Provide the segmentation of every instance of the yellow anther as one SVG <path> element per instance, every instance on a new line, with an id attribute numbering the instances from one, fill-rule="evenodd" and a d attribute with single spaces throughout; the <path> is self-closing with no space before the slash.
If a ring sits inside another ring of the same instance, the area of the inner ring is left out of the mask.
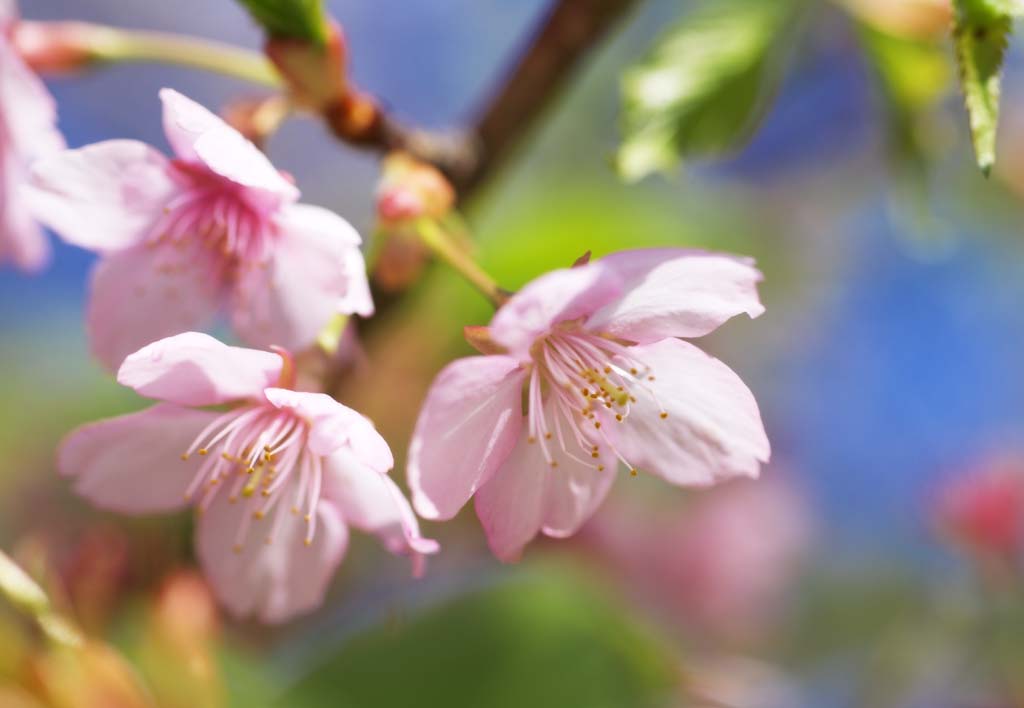
<path id="1" fill-rule="evenodd" d="M 666 419 L 668 417 L 668 413 L 664 411 L 663 410 L 660 414 L 660 418 L 662 419 Z"/>
<path id="2" fill-rule="evenodd" d="M 552 433 L 548 432 L 547 431 L 544 435 L 545 439 L 548 440 L 552 439 Z"/>
<path id="3" fill-rule="evenodd" d="M 553 460 L 549 463 L 552 468 L 556 468 L 559 466 L 557 460 Z"/>
<path id="4" fill-rule="evenodd" d="M 597 458 L 599 457 L 599 453 L 595 451 L 591 453 L 592 458 Z"/>
<path id="5" fill-rule="evenodd" d="M 239 544 L 235 544 L 232 550 L 236 553 L 241 553 L 243 547 Z"/>
<path id="6" fill-rule="evenodd" d="M 594 423 L 594 427 L 597 429 L 600 429 L 601 427 L 601 423 L 602 422 L 598 421 Z"/>
<path id="7" fill-rule="evenodd" d="M 308 538 L 307 538 L 305 539 L 304 540 L 304 545 L 308 547 L 312 545 L 312 539 Z"/>
<path id="8" fill-rule="evenodd" d="M 622 422 L 624 419 L 622 415 L 617 413 L 615 417 L 617 421 Z"/>
<path id="9" fill-rule="evenodd" d="M 233 457 L 227 452 L 222 452 L 221 455 L 222 458 L 227 461 L 233 461 Z"/>
<path id="10" fill-rule="evenodd" d="M 298 507 L 293 506 L 291 509 L 291 513 L 294 515 L 299 515 L 300 511 Z"/>
<path id="11" fill-rule="evenodd" d="M 535 437 L 531 435 L 532 436 L 528 436 L 527 441 L 529 443 L 534 443 L 536 442 L 536 438 Z"/>
<path id="12" fill-rule="evenodd" d="M 638 472 L 637 468 L 631 468 L 630 471 L 630 475 L 635 478 L 638 474 Z"/>
<path id="13" fill-rule="evenodd" d="M 209 450 L 205 448 L 201 448 L 197 451 L 199 455 L 204 456 L 208 454 Z"/>
<path id="14" fill-rule="evenodd" d="M 263 510 L 257 510 L 257 511 L 253 513 L 253 517 L 257 520 L 262 520 L 265 516 L 265 514 Z"/>
<path id="15" fill-rule="evenodd" d="M 181 460 L 183 460 L 184 461 L 189 459 L 189 455 L 186 453 L 182 453 L 180 456 Z"/>
<path id="16" fill-rule="evenodd" d="M 311 522 L 311 516 L 310 514 L 306 514 L 304 515 L 304 519 L 307 523 L 310 522 Z"/>
<path id="17" fill-rule="evenodd" d="M 598 465 L 597 470 L 599 471 L 603 471 L 605 470 L 605 466 L 603 465 Z"/>
<path id="18" fill-rule="evenodd" d="M 631 368 L 630 370 L 630 374 L 635 376 L 636 375 L 638 374 L 638 370 L 635 368 Z"/>

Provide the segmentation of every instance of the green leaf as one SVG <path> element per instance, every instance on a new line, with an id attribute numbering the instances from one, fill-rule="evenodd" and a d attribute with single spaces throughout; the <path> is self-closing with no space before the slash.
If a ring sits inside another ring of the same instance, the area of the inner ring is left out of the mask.
<path id="1" fill-rule="evenodd" d="M 327 20 L 322 0 L 238 0 L 271 37 L 286 39 L 292 39 L 314 43 L 319 45 L 325 43 L 328 35 Z"/>
<path id="2" fill-rule="evenodd" d="M 803 3 L 792 0 L 713 0 L 691 14 L 658 41 L 647 61 L 629 70 L 623 78 L 624 140 L 616 159 L 621 176 L 631 181 L 675 166 L 683 156 L 720 154 L 738 146 L 753 133 L 778 87 L 786 59 L 793 44 L 791 35 Z"/>
<path id="3" fill-rule="evenodd" d="M 496 586 L 457 598 L 448 604 L 399 621 L 390 621 L 345 641 L 330 653 L 316 652 L 322 663 L 307 664 L 307 674 L 283 694 L 278 705 L 293 708 L 320 706 L 486 706 L 490 708 L 563 708 L 570 706 L 613 708 L 667 705 L 677 680 L 677 659 L 669 644 L 637 622 L 630 610 L 601 595 L 590 577 L 571 575 L 550 565 L 539 572 L 516 572 Z"/>
<path id="4" fill-rule="evenodd" d="M 987 177 L 994 163 L 1000 98 L 1001 69 L 1009 36 L 1012 30 L 1012 14 L 1019 3 L 1008 0 L 955 0 L 956 18 L 953 35 L 961 85 L 969 118 L 971 134 L 978 166 Z"/>

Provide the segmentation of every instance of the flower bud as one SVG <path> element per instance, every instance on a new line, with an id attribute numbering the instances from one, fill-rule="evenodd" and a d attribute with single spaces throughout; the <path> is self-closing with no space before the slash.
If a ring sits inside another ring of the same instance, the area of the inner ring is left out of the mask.
<path id="1" fill-rule="evenodd" d="M 342 99 L 346 93 L 346 66 L 347 58 L 346 43 L 340 26 L 332 22 L 329 26 L 328 37 L 323 45 L 287 38 L 270 38 L 265 46 L 265 53 L 280 73 L 288 86 L 292 99 L 296 104 L 317 112 L 322 112 Z"/>
<path id="2" fill-rule="evenodd" d="M 455 202 L 455 191 L 442 173 L 433 166 L 420 161 L 408 154 L 400 151 L 389 154 L 383 161 L 382 177 L 377 190 L 377 214 L 381 222 L 385 224 L 413 220 L 424 217 L 438 219 L 448 214 Z"/>
<path id="3" fill-rule="evenodd" d="M 26 63 L 36 71 L 44 73 L 58 73 L 74 71 L 83 68 L 97 58 L 91 48 L 95 45 L 99 36 L 104 32 L 103 28 L 83 22 L 42 22 L 20 21 L 13 24 L 11 32 L 13 44 Z"/>

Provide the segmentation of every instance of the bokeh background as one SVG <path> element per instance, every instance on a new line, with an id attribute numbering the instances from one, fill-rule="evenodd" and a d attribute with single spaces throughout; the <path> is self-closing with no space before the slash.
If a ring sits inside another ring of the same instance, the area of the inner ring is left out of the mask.
<path id="1" fill-rule="evenodd" d="M 471 508 L 449 525 L 424 525 L 445 547 L 423 580 L 409 581 L 407 566 L 365 539 L 355 541 L 322 611 L 280 628 L 211 620 L 209 686 L 175 698 L 178 661 L 152 657 L 159 612 L 210 612 L 191 576 L 189 517 L 133 520 L 99 514 L 71 495 L 54 471 L 53 450 L 60 437 L 78 423 L 142 407 L 144 402 L 116 385 L 88 356 L 81 316 L 92 255 L 55 241 L 54 263 L 39 276 L 0 271 L 0 539 L 89 630 L 110 641 L 154 678 L 165 705 L 391 706 L 646 706 L 999 708 L 1024 705 L 1024 615 L 1012 566 L 969 532 L 1016 524 L 1006 491 L 994 493 L 965 532 L 955 514 L 989 474 L 1024 474 L 1024 258 L 1018 173 L 1023 174 L 1024 69 L 1012 51 L 1004 91 L 1000 171 L 986 181 L 975 168 L 950 64 L 948 89 L 922 117 L 934 146 L 921 172 L 908 178 L 893 150 L 890 112 L 864 41 L 865 26 L 834 4 L 822 3 L 799 38 L 779 94 L 750 144 L 722 160 L 691 162 L 675 174 L 626 185 L 615 174 L 621 74 L 689 4 L 671 0 L 645 0 L 593 54 L 521 149 L 464 212 L 483 264 L 509 289 L 583 254 L 647 245 L 689 245 L 754 255 L 765 273 L 763 318 L 734 320 L 700 343 L 739 371 L 760 402 L 775 454 L 761 481 L 691 492 L 624 475 L 595 519 L 573 541 L 535 543 L 518 566 L 503 566 L 490 557 Z M 354 79 L 408 122 L 439 128 L 462 126 L 488 95 L 547 8 L 547 0 L 332 0 L 328 6 L 347 31 Z M 462 325 L 487 323 L 489 306 L 455 276 L 437 267 L 368 334 L 359 380 L 346 387 L 347 401 L 373 418 L 401 458 L 425 388 L 446 360 L 466 352 Z M 117 65 L 48 82 L 60 105 L 60 125 L 72 147 L 117 136 L 165 147 L 156 91 L 170 85 L 213 108 L 260 89 L 184 68 Z M 377 160 L 334 141 L 313 119 L 290 120 L 267 148 L 277 166 L 294 173 L 307 201 L 334 208 L 371 237 Z M 117 0 L 24 0 L 21 11 L 31 19 L 75 19 L 184 32 L 259 48 L 260 31 L 230 0 L 130 3 Z M 29 640 L 15 620 L 0 613 L 0 673 L 13 670 Z M 159 609 L 176 581 L 195 605 Z"/>

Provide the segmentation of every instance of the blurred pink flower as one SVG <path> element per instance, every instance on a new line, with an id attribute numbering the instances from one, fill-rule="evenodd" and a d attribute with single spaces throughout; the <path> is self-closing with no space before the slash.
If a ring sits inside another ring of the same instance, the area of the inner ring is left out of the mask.
<path id="1" fill-rule="evenodd" d="M 108 141 L 66 152 L 34 164 L 32 198 L 35 215 L 69 242 L 102 254 L 93 276 L 88 322 L 93 353 L 110 368 L 115 368 L 127 354 L 156 339 L 205 325 L 223 302 L 228 304 L 234 328 L 245 341 L 259 347 L 278 345 L 297 351 L 313 343 L 318 333 L 336 313 L 370 315 L 373 311 L 358 234 L 345 220 L 324 208 L 296 203 L 299 192 L 252 143 L 208 110 L 173 90 L 163 88 L 164 129 L 177 157 L 170 160 L 144 143 L 127 140 Z"/>
<path id="2" fill-rule="evenodd" d="M 1010 456 L 993 459 L 987 459 L 965 474 L 950 480 L 938 492 L 933 511 L 938 528 L 953 541 L 971 550 L 1004 560 L 1011 560 L 1020 556 L 1024 548 L 1024 460 Z"/>
<path id="3" fill-rule="evenodd" d="M 634 474 L 641 467 L 674 484 L 705 486 L 735 476 L 755 477 L 771 452 L 753 395 L 731 369 L 678 337 L 702 337 L 739 312 L 755 317 L 763 312 L 755 287 L 761 276 L 748 259 L 680 249 L 645 249 L 614 253 L 597 262 L 551 272 L 529 283 L 497 312 L 488 330 L 470 332 L 486 356 L 457 359 L 440 373 L 431 388 L 416 427 L 409 454 L 409 478 L 416 510 L 428 519 L 451 519 L 472 495 L 492 550 L 501 560 L 514 560 L 539 530 L 552 537 L 570 537 L 596 509 L 608 491 L 620 459 Z"/>
<path id="4" fill-rule="evenodd" d="M 699 629 L 701 636 L 740 640 L 756 638 L 775 619 L 810 548 L 813 525 L 806 502 L 789 483 L 772 478 L 753 483 L 739 479 L 695 498 L 683 511 L 673 505 L 671 511 L 652 511 L 649 505 L 629 507 L 619 503 L 587 527 L 583 541 L 624 583 L 626 591 L 640 595 L 642 603 L 660 608 L 663 614 L 676 618 L 685 626 Z"/>
<path id="5" fill-rule="evenodd" d="M 45 235 L 30 213 L 23 190 L 28 178 L 30 161 L 61 151 L 66 145 L 56 126 L 57 118 L 55 101 L 38 77 L 28 68 L 9 42 L 9 34 L 16 19 L 14 3 L 0 0 L 0 263 L 9 261 L 22 269 L 30 271 L 40 269 L 48 260 L 49 248 Z"/>
<path id="6" fill-rule="evenodd" d="M 349 525 L 378 535 L 390 551 L 414 556 L 414 571 L 419 573 L 423 554 L 436 552 L 437 543 L 421 537 L 415 517 L 401 492 L 387 474 L 394 462 L 388 445 L 365 417 L 323 394 L 290 390 L 293 367 L 289 355 L 227 346 L 208 335 L 190 332 L 152 343 L 127 358 L 118 372 L 118 382 L 161 402 L 146 410 L 82 426 L 63 441 L 57 462 L 62 475 L 75 478 L 75 490 L 101 508 L 132 514 L 170 512 L 194 504 L 198 509 L 197 554 L 221 601 L 238 617 L 255 614 L 265 622 L 282 621 L 319 605 L 347 546 Z M 201 407 L 228 405 L 227 411 L 209 411 Z"/>

